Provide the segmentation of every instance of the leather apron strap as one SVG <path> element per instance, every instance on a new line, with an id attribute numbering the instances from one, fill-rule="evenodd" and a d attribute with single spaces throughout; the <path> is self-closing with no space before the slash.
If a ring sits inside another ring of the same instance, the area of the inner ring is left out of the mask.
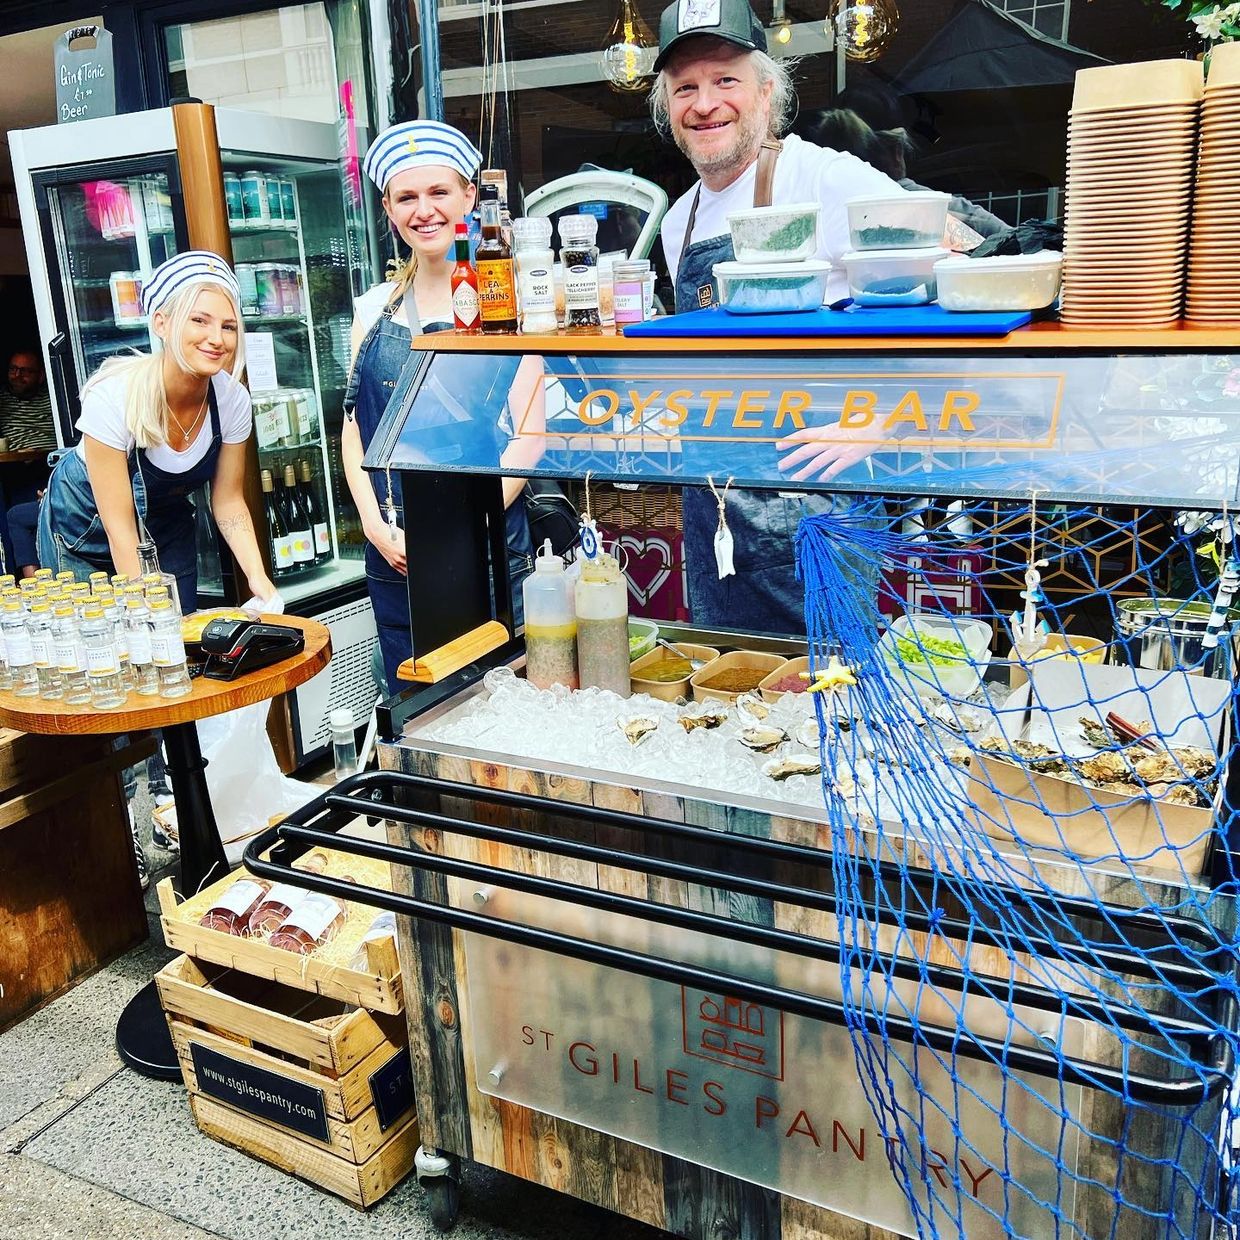
<path id="1" fill-rule="evenodd" d="M 777 161 L 782 148 L 782 142 L 773 138 L 762 141 L 758 156 L 753 203 L 754 208 L 772 206 L 773 182 Z"/>

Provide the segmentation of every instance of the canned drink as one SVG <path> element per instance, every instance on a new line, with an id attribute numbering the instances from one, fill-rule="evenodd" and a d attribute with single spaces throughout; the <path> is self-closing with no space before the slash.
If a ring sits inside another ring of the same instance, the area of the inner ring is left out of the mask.
<path id="1" fill-rule="evenodd" d="M 254 265 L 246 263 L 238 263 L 234 268 L 241 294 L 241 314 L 246 315 L 254 315 L 259 313 L 260 305 L 257 288 L 256 274 Z"/>
<path id="2" fill-rule="evenodd" d="M 314 442 L 317 436 L 317 426 L 315 422 L 314 413 L 313 392 L 303 389 L 296 389 L 291 394 L 296 413 L 295 422 L 300 443 L 306 444 Z"/>
<path id="3" fill-rule="evenodd" d="M 281 223 L 284 218 L 283 203 L 281 187 L 281 178 L 272 174 L 266 174 L 267 195 L 269 206 L 270 219 L 273 225 Z"/>
<path id="4" fill-rule="evenodd" d="M 296 221 L 295 188 L 292 180 L 283 177 L 280 182 L 283 217 L 288 227 L 295 227 Z"/>
<path id="5" fill-rule="evenodd" d="M 251 225 L 268 224 L 271 219 L 266 175 L 262 171 L 252 170 L 244 173 L 240 176 L 243 211 L 246 222 Z"/>
<path id="6" fill-rule="evenodd" d="M 223 180 L 229 223 L 233 226 L 244 226 L 245 216 L 243 204 L 241 179 L 236 173 L 224 173 Z"/>
<path id="7" fill-rule="evenodd" d="M 282 313 L 287 316 L 297 316 L 300 312 L 298 290 L 297 271 L 296 267 L 281 264 L 279 268 L 279 280 L 282 302 Z"/>
<path id="8" fill-rule="evenodd" d="M 277 264 L 263 263 L 254 266 L 259 313 L 266 317 L 279 317 L 283 311 L 283 301 Z"/>

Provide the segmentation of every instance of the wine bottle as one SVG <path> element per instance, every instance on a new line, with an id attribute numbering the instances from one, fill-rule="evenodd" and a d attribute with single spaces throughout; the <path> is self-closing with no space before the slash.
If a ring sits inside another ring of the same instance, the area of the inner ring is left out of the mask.
<path id="1" fill-rule="evenodd" d="M 260 475 L 272 554 L 273 577 L 283 577 L 293 570 L 294 562 L 292 541 L 282 508 L 274 492 L 274 485 L 271 471 L 263 469 Z"/>
<path id="2" fill-rule="evenodd" d="M 294 565 L 299 570 L 313 566 L 315 562 L 314 539 L 310 520 L 300 500 L 295 469 L 291 464 L 284 467 L 282 498 L 285 519 L 291 535 Z"/>
<path id="3" fill-rule="evenodd" d="M 330 528 L 325 510 L 312 478 L 310 461 L 302 459 L 298 465 L 301 499 L 309 519 L 314 539 L 315 560 L 316 564 L 324 563 L 332 558 Z"/>

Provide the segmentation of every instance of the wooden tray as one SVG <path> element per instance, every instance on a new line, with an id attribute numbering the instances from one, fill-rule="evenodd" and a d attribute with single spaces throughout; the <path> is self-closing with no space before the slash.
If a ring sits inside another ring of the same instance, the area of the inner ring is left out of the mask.
<path id="1" fill-rule="evenodd" d="M 231 970 L 198 963 L 183 955 L 161 970 L 156 980 L 195 1117 L 203 1132 L 330 1190 L 362 1208 L 378 1199 L 410 1171 L 418 1140 L 404 1019 L 381 1015 Z M 214 1077 L 204 1082 L 199 1069 Z M 291 1118 L 296 1106 L 302 1118 Z"/>
<path id="2" fill-rule="evenodd" d="M 312 955 L 302 956 L 272 947 L 259 940 L 243 938 L 202 927 L 197 923 L 206 909 L 223 891 L 246 875 L 236 871 L 187 900 L 179 902 L 169 878 L 158 884 L 162 928 L 167 945 L 198 960 L 220 965 L 304 991 L 309 991 L 375 1012 L 398 1014 L 403 1010 L 403 989 L 395 942 L 389 937 L 365 943 L 366 970 L 349 967 L 376 912 L 363 904 L 351 906 L 350 917 L 336 938 Z M 390 888 L 390 872 L 387 864 L 330 853 L 329 874 L 348 872 L 360 883 Z"/>

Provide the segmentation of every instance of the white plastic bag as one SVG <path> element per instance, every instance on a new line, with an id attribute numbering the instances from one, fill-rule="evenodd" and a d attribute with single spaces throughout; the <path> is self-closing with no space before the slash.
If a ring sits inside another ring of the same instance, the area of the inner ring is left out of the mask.
<path id="1" fill-rule="evenodd" d="M 206 779 L 218 828 L 229 864 L 237 864 L 250 838 L 268 826 L 271 817 L 290 814 L 322 790 L 316 786 L 286 777 L 280 770 L 265 726 L 270 703 L 263 702 L 198 721 L 197 726 L 203 756 L 207 763 Z"/>

